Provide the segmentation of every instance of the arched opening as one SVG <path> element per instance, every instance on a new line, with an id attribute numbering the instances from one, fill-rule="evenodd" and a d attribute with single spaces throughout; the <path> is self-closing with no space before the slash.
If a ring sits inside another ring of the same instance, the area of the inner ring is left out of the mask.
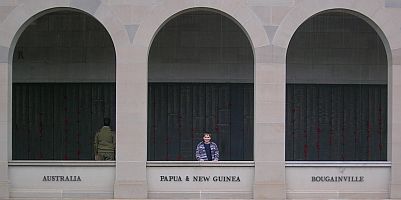
<path id="1" fill-rule="evenodd" d="M 80 11 L 71 9 L 57 9 L 46 11 L 26 26 L 18 39 L 14 50 L 12 64 L 12 160 L 94 160 L 93 146 L 94 142 L 94 136 L 98 129 L 102 127 L 104 117 L 111 118 L 111 126 L 115 128 L 116 111 L 115 113 L 115 68 L 116 64 L 114 46 L 110 36 L 104 26 L 93 17 Z"/>
<path id="2" fill-rule="evenodd" d="M 254 72 L 253 53 L 251 45 L 246 35 L 237 23 L 225 15 L 217 11 L 209 9 L 197 9 L 184 11 L 171 19 L 159 30 L 152 43 L 149 54 L 149 62 L 148 122 L 148 160 L 195 160 L 195 151 L 197 144 L 201 141 L 203 132 L 211 132 L 213 141 L 218 145 L 220 152 L 220 160 L 253 160 L 253 81 Z"/>
<path id="3" fill-rule="evenodd" d="M 330 10 L 315 15 L 307 20 L 297 29 L 290 42 L 287 54 L 286 130 L 286 161 L 293 161 L 383 161 L 387 160 L 387 108 L 388 96 L 387 91 L 388 77 L 388 67 L 386 51 L 383 42 L 374 28 L 356 13 L 345 10 Z"/>

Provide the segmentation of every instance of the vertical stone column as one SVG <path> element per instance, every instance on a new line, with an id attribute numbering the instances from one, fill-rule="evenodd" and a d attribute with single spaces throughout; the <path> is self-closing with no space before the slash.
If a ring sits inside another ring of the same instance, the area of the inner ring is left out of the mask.
<path id="1" fill-rule="evenodd" d="M 255 49 L 256 64 L 255 65 L 255 118 L 254 139 L 255 143 L 254 150 L 255 172 L 254 199 L 286 199 L 285 170 L 285 80 L 285 49 L 277 46 L 267 45 Z"/>
<path id="2" fill-rule="evenodd" d="M 117 126 L 116 135 L 117 133 L 116 176 L 114 194 L 114 198 L 127 198 L 140 199 L 147 198 L 146 164 L 147 156 L 147 62 L 143 58 L 139 60 L 134 60 L 138 51 L 131 47 L 118 47 L 117 54 L 126 55 L 123 57 L 117 55 L 117 75 L 116 79 L 117 95 Z M 146 47 L 140 49 L 146 52 Z"/>
<path id="3" fill-rule="evenodd" d="M 11 112 L 11 103 L 7 100 L 9 100 L 9 85 L 8 72 L 9 72 L 8 67 L 7 59 L 2 61 L 2 58 L 8 58 L 8 52 L 9 48 L 4 47 L 0 47 L 0 107 L 0 149 L 1 147 L 0 154 L 0 199 L 7 199 L 9 196 L 9 192 L 8 169 L 8 149 L 9 143 L 8 145 L 9 139 L 8 135 L 9 133 L 9 125 L 12 124 L 8 121 L 10 114 L 9 116 L 9 112 Z"/>
<path id="4" fill-rule="evenodd" d="M 388 138 L 390 151 L 388 155 L 388 159 L 392 162 L 391 172 L 391 176 L 390 199 L 401 199 L 401 134 L 401 49 L 395 49 L 397 50 L 392 50 L 393 64 L 389 69 L 389 93 L 388 97 L 390 101 L 388 106 L 389 114 L 388 113 L 389 119 L 388 118 L 389 123 Z"/>

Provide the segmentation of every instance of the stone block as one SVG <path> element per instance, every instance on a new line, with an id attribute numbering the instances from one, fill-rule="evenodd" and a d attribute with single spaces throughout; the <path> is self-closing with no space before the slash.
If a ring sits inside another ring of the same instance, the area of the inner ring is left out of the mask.
<path id="1" fill-rule="evenodd" d="M 338 193 L 335 191 L 310 191 L 306 192 L 302 191 L 287 191 L 286 195 L 287 199 L 327 199 L 338 199 Z"/>
<path id="2" fill-rule="evenodd" d="M 64 190 L 62 194 L 62 198 L 69 199 L 67 198 L 76 199 L 108 199 L 113 198 L 113 192 L 107 191 L 102 191 L 86 190 L 82 189 L 84 190 Z"/>
<path id="3" fill-rule="evenodd" d="M 255 106 L 255 119 L 254 119 L 256 123 L 284 123 L 285 121 L 285 102 L 274 102 L 256 101 Z"/>
<path id="4" fill-rule="evenodd" d="M 130 186 L 131 182 L 136 184 L 133 185 L 137 185 L 139 183 L 146 183 L 146 161 L 124 161 L 118 160 L 116 163 L 116 182 L 119 183 L 121 182 L 123 186 L 127 183 L 128 186 L 129 184 Z"/>
<path id="5" fill-rule="evenodd" d="M 359 0 L 354 2 L 354 6 L 355 10 L 359 12 L 364 14 L 366 16 L 373 16 L 375 12 L 379 9 L 383 7 L 383 2 L 381 1 L 371 0 L 365 1 L 367 0 Z"/>
<path id="6" fill-rule="evenodd" d="M 256 161 L 255 164 L 255 182 L 263 182 L 271 184 L 285 184 L 285 163 L 284 161 L 278 162 L 262 162 Z"/>
<path id="7" fill-rule="evenodd" d="M 394 184 L 401 184 L 401 163 L 399 159 L 401 158 L 398 158 L 398 160 L 397 164 L 393 163 L 391 169 L 391 183 Z"/>
<path id="8" fill-rule="evenodd" d="M 386 199 L 390 198 L 388 192 L 371 192 L 367 191 L 365 192 L 341 192 L 338 194 L 338 198 L 341 199 Z"/>
<path id="9" fill-rule="evenodd" d="M 0 199 L 8 199 L 9 197 L 9 185 L 8 180 L 1 180 L 0 183 Z"/>
<path id="10" fill-rule="evenodd" d="M 270 25 L 272 22 L 272 7 L 264 6 L 254 6 L 250 7 L 252 10 L 260 20 L 261 21 L 263 25 Z"/>
<path id="11" fill-rule="evenodd" d="M 146 199 L 148 196 L 147 186 L 146 182 L 122 181 L 116 180 L 116 182 L 114 186 L 114 198 L 119 199 Z"/>
<path id="12" fill-rule="evenodd" d="M 286 48 L 274 45 L 268 45 L 266 46 L 255 48 L 255 58 L 257 63 L 279 63 L 283 64 L 285 63 L 286 53 Z"/>
<path id="13" fill-rule="evenodd" d="M 254 188 L 254 194 L 253 198 L 256 199 L 286 199 L 286 193 L 285 184 L 273 184 L 259 183 L 255 183 Z"/>
<path id="14" fill-rule="evenodd" d="M 401 199 L 401 184 L 391 184 L 390 187 L 390 198 L 393 199 Z"/>
<path id="15" fill-rule="evenodd" d="M 215 192 L 217 193 L 209 192 L 203 192 L 201 193 L 200 194 L 200 199 L 252 199 L 253 194 L 249 192 Z"/>
<path id="16" fill-rule="evenodd" d="M 0 63 L 8 63 L 9 48 L 5 46 L 0 46 Z"/>
<path id="17" fill-rule="evenodd" d="M 283 20 L 290 11 L 292 8 L 293 10 L 293 5 L 288 5 L 290 6 L 273 6 L 272 9 L 272 24 L 275 25 L 280 25 Z"/>
<path id="18" fill-rule="evenodd" d="M 385 0 L 385 7 L 388 8 L 401 8 L 401 2 L 396 0 Z"/>
<path id="19" fill-rule="evenodd" d="M 285 139 L 285 124 L 283 123 L 255 123 L 255 127 L 254 128 L 255 132 L 255 136 L 258 138 L 254 141 L 259 141 L 263 143 L 283 143 Z"/>
<path id="20" fill-rule="evenodd" d="M 253 81 L 257 84 L 267 84 L 265 83 L 274 84 L 282 84 L 286 83 L 286 67 L 284 64 L 264 63 L 256 63 L 255 66 L 255 81 Z"/>
<path id="21" fill-rule="evenodd" d="M 285 155 L 284 142 L 282 143 L 265 143 L 259 142 L 256 140 L 254 147 L 254 160 L 257 161 L 276 162 L 281 162 L 285 160 Z M 256 134 L 254 138 L 257 138 Z"/>
<path id="22" fill-rule="evenodd" d="M 148 194 L 148 198 L 153 199 L 201 199 L 201 195 L 202 196 L 200 192 L 149 192 Z"/>
<path id="23" fill-rule="evenodd" d="M 280 103 L 285 102 L 285 85 L 284 83 L 270 84 L 262 84 L 256 83 L 255 99 L 256 101 L 265 102 L 276 102 Z"/>
<path id="24" fill-rule="evenodd" d="M 10 189 L 9 197 L 13 199 L 24 199 L 41 200 L 45 198 L 48 199 L 62 199 L 63 197 L 63 192 L 62 190 L 52 189 Z M 3 199 L 1 196 L 0 198 Z"/>
<path id="25" fill-rule="evenodd" d="M 81 9 L 93 15 L 94 14 L 101 3 L 101 1 L 99 0 L 84 1 L 76 0 L 71 0 L 70 3 L 71 6 L 76 8 Z"/>

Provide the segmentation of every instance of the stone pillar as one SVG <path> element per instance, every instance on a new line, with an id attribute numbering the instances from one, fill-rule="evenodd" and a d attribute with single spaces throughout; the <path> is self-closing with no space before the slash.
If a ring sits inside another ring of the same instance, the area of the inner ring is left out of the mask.
<path id="1" fill-rule="evenodd" d="M 389 128 L 388 132 L 389 136 L 389 144 L 390 152 L 387 158 L 392 162 L 391 173 L 390 198 L 393 199 L 401 199 L 401 135 L 401 49 L 396 50 L 392 50 L 393 58 L 393 64 L 391 68 L 389 68 L 389 103 L 388 108 L 389 112 L 388 117 L 389 115 Z"/>
<path id="2" fill-rule="evenodd" d="M 140 199 L 147 198 L 146 164 L 147 156 L 147 63 L 145 59 L 133 60 L 136 56 L 138 50 L 134 50 L 134 48 L 126 45 L 126 47 L 118 47 L 117 54 L 117 75 L 116 79 L 117 109 L 117 119 L 116 136 L 117 140 L 116 169 L 116 176 L 114 194 L 114 198 L 125 198 Z M 146 48 L 140 48 L 146 52 Z"/>
<path id="3" fill-rule="evenodd" d="M 11 104 L 8 100 L 9 95 L 8 66 L 7 59 L 1 61 L 1 58 L 8 58 L 8 48 L 0 47 L 0 107 L 0 149 L 1 147 L 0 154 L 0 199 L 7 199 L 9 196 L 9 191 L 8 168 L 8 152 L 9 141 L 8 137 L 9 131 L 9 120 L 8 122 L 9 117 L 8 113 L 11 112 L 11 107 L 10 109 Z"/>
<path id="4" fill-rule="evenodd" d="M 283 48 L 271 45 L 255 48 L 256 65 L 255 63 L 255 118 L 254 139 L 255 143 L 254 149 L 255 171 L 254 199 L 286 199 L 285 170 L 285 80 L 286 82 L 284 60 L 286 50 Z"/>

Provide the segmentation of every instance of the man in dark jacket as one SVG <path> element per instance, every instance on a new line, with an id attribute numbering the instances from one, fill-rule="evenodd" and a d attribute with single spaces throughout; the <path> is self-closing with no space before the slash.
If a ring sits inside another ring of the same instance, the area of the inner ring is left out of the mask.
<path id="1" fill-rule="evenodd" d="M 116 144 L 115 133 L 111 130 L 110 125 L 110 118 L 104 118 L 104 126 L 97 132 L 95 136 L 94 143 L 95 160 L 115 160 L 115 150 Z"/>

